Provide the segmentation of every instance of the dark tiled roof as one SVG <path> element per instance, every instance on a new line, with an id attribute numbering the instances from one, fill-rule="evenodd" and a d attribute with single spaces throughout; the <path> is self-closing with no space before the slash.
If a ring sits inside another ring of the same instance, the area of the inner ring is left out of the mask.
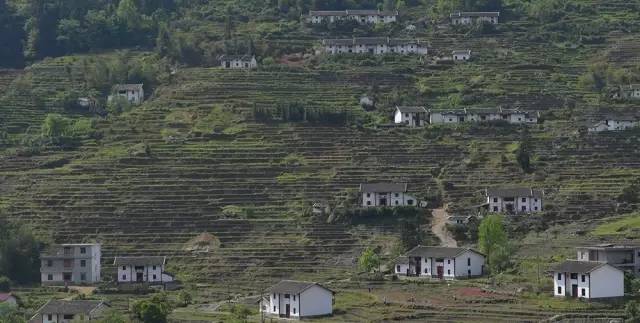
<path id="1" fill-rule="evenodd" d="M 166 257 L 162 256 L 145 256 L 147 257 L 141 256 L 143 257 L 115 257 L 114 261 L 114 265 L 117 266 L 131 265 L 133 266 L 156 265 L 164 265 L 166 261 Z"/>
<path id="2" fill-rule="evenodd" d="M 71 301 L 63 300 L 51 300 L 38 310 L 38 314 L 88 314 L 92 311 L 101 306 L 105 305 L 104 301 L 88 300 L 75 300 Z"/>
<path id="3" fill-rule="evenodd" d="M 453 50 L 452 53 L 452 55 L 460 54 L 465 55 L 469 55 L 471 54 L 471 50 Z"/>
<path id="4" fill-rule="evenodd" d="M 309 14 L 311 16 L 345 16 L 347 15 L 347 11 L 343 10 L 341 11 L 310 11 Z"/>
<path id="5" fill-rule="evenodd" d="M 425 108 L 424 107 L 414 106 L 398 106 L 396 107 L 400 112 L 405 113 L 425 113 L 427 112 Z"/>
<path id="6" fill-rule="evenodd" d="M 449 14 L 451 18 L 458 17 L 497 17 L 501 14 L 498 12 L 456 12 L 456 13 Z"/>
<path id="7" fill-rule="evenodd" d="M 353 45 L 354 41 L 353 39 L 325 39 L 327 40 L 323 40 L 323 44 L 328 45 Z"/>
<path id="8" fill-rule="evenodd" d="M 512 188 L 490 188 L 485 191 L 488 196 L 511 197 L 527 197 L 531 196 L 534 197 L 538 197 L 538 198 L 543 196 L 543 191 L 538 189 L 529 188 L 521 187 L 516 187 Z"/>
<path id="9" fill-rule="evenodd" d="M 229 61 L 236 60 L 247 61 L 251 61 L 254 57 L 250 55 L 222 55 L 217 58 L 221 61 Z"/>
<path id="10" fill-rule="evenodd" d="M 368 45 L 387 44 L 388 42 L 388 38 L 384 37 L 362 37 L 358 38 L 354 38 L 354 43 L 357 45 Z"/>
<path id="11" fill-rule="evenodd" d="M 603 262 L 589 261 L 567 260 L 555 266 L 551 269 L 556 272 L 584 273 L 588 273 L 607 264 Z"/>
<path id="12" fill-rule="evenodd" d="M 288 280 L 283 280 L 271 287 L 267 290 L 271 293 L 275 292 L 275 293 L 298 294 L 313 286 L 318 286 L 329 291 L 333 293 L 334 292 L 325 287 L 317 283 L 313 282 L 309 282 Z"/>
<path id="13" fill-rule="evenodd" d="M 117 84 L 119 85 L 114 85 L 113 89 L 114 91 L 129 90 L 138 91 L 143 89 L 143 84 Z"/>
<path id="14" fill-rule="evenodd" d="M 361 38 L 343 39 L 327 39 L 323 40 L 323 45 L 387 45 L 399 45 L 420 44 L 419 40 L 411 39 L 391 39 L 384 37 L 359 37 Z"/>
<path id="15" fill-rule="evenodd" d="M 577 248 L 575 249 L 583 249 L 600 250 L 623 251 L 629 251 L 640 248 L 640 246 L 625 245 L 605 244 L 597 244 L 599 245 L 575 247 Z"/>
<path id="16" fill-rule="evenodd" d="M 407 183 L 369 183 L 367 184 L 360 184 L 360 192 L 407 192 Z"/>
<path id="17" fill-rule="evenodd" d="M 476 253 L 485 256 L 482 254 L 472 249 L 466 248 L 445 247 L 431 246 L 417 246 L 407 252 L 406 256 L 410 257 L 413 256 L 422 256 L 442 258 L 452 258 L 462 254 L 468 251 Z"/>
<path id="18" fill-rule="evenodd" d="M 414 39 L 389 39 L 388 43 L 392 46 L 397 45 L 403 45 L 418 44 L 419 42 L 418 40 Z"/>

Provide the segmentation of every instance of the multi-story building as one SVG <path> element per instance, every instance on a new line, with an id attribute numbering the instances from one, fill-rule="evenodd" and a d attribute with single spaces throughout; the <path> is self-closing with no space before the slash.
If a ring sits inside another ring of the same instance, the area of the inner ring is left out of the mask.
<path id="1" fill-rule="evenodd" d="M 591 261 L 604 262 L 627 272 L 632 273 L 637 276 L 640 276 L 640 246 L 630 246 L 610 244 L 599 244 L 599 245 L 579 247 L 577 248 L 577 260 L 584 261 Z"/>
<path id="2" fill-rule="evenodd" d="M 552 269 L 554 285 L 554 296 L 561 297 L 567 297 L 588 299 L 605 298 L 618 298 L 624 296 L 624 276 L 623 271 L 606 263 L 594 261 L 567 260 Z"/>
<path id="3" fill-rule="evenodd" d="M 100 263 L 101 259 L 101 245 L 94 243 L 92 244 L 63 244 L 55 246 L 49 250 L 41 254 L 41 280 L 43 285 L 70 284 L 91 284 L 100 282 L 101 278 L 101 267 Z"/>
<path id="4" fill-rule="evenodd" d="M 398 275 L 403 276 L 413 276 L 427 278 L 447 279 L 468 278 L 482 276 L 484 273 L 485 259 L 484 255 L 472 249 L 451 247 L 427 246 L 417 246 L 410 250 L 403 256 L 396 259 L 394 272 Z"/>
<path id="5" fill-rule="evenodd" d="M 542 211 L 543 207 L 542 200 L 544 192 L 541 190 L 530 188 L 519 187 L 515 188 L 494 188 L 486 189 L 485 193 L 489 212 L 514 214 L 525 213 L 533 213 Z"/>

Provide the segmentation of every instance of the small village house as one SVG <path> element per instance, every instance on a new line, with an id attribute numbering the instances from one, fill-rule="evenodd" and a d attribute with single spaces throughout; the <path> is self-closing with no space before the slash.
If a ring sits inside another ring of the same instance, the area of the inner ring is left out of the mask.
<path id="1" fill-rule="evenodd" d="M 384 207 L 407 206 L 417 206 L 417 199 L 411 195 L 407 194 L 407 183 L 369 183 L 369 184 L 360 184 L 360 191 L 362 203 L 362 207 Z"/>
<path id="2" fill-rule="evenodd" d="M 349 20 L 356 21 L 362 24 L 371 23 L 369 24 L 386 23 L 392 23 L 397 21 L 398 11 L 363 10 L 342 10 L 340 11 L 310 11 L 309 14 L 308 21 L 314 24 L 319 24 L 325 22 L 333 23 L 338 21 Z"/>
<path id="3" fill-rule="evenodd" d="M 507 122 L 511 124 L 534 124 L 538 122 L 538 118 L 537 114 L 516 109 L 501 108 L 495 109 L 490 109 L 468 108 L 453 110 L 438 111 L 434 110 L 429 111 L 429 122 L 432 124 L 455 124 L 469 122 L 496 122 L 498 121 Z"/>
<path id="4" fill-rule="evenodd" d="M 620 297 L 624 297 L 624 274 L 622 270 L 603 262 L 567 260 L 552 269 L 554 285 L 554 295 L 560 297 L 566 297 L 590 299 Z"/>
<path id="5" fill-rule="evenodd" d="M 466 61 L 470 60 L 471 56 L 471 50 L 456 50 L 452 51 L 452 57 L 453 61 Z"/>
<path id="6" fill-rule="evenodd" d="M 38 310 L 34 316 L 30 319 L 29 323 L 68 323 L 80 321 L 95 321 L 101 317 L 108 305 L 102 301 L 92 300 L 50 300 Z"/>
<path id="7" fill-rule="evenodd" d="M 14 307 L 18 305 L 18 303 L 17 299 L 12 293 L 8 292 L 9 293 L 0 293 L 0 305 L 3 304 L 5 304 Z"/>
<path id="8" fill-rule="evenodd" d="M 447 223 L 453 225 L 463 225 L 468 224 L 473 217 L 472 215 L 452 215 L 447 218 Z"/>
<path id="9" fill-rule="evenodd" d="M 295 318 L 299 319 L 312 317 L 332 315 L 333 311 L 334 293 L 333 291 L 317 283 L 300 281 L 287 280 L 283 280 L 270 288 L 266 291 L 268 295 L 261 302 L 260 310 L 266 314 L 284 318 Z"/>
<path id="10" fill-rule="evenodd" d="M 257 68 L 258 65 L 255 56 L 245 55 L 221 55 L 219 58 L 220 66 L 225 69 L 252 69 Z"/>
<path id="11" fill-rule="evenodd" d="M 486 201 L 489 212 L 513 214 L 525 214 L 539 212 L 543 210 L 543 197 L 544 193 L 542 190 L 522 187 L 516 187 L 514 188 L 490 188 L 485 190 Z"/>
<path id="12" fill-rule="evenodd" d="M 424 126 L 427 122 L 428 118 L 427 119 L 428 114 L 427 110 L 423 107 L 403 106 L 396 106 L 396 110 L 394 114 L 394 122 L 397 124 L 401 124 L 406 125 L 409 127 L 420 127 Z"/>
<path id="13" fill-rule="evenodd" d="M 450 14 L 451 23 L 454 25 L 467 25 L 475 23 L 483 23 L 498 24 L 499 12 L 456 12 Z"/>
<path id="14" fill-rule="evenodd" d="M 100 263 L 101 257 L 101 248 L 100 244 L 64 244 L 55 246 L 41 254 L 41 281 L 43 285 L 93 284 L 101 281 L 101 267 Z"/>
<path id="15" fill-rule="evenodd" d="M 405 55 L 410 54 L 427 55 L 428 51 L 427 44 L 418 40 L 408 39 L 393 39 L 386 37 L 361 37 L 363 38 L 339 39 L 326 39 L 322 41 L 325 53 L 333 55 L 340 54 L 370 54 L 374 55 L 395 54 Z"/>
<path id="16" fill-rule="evenodd" d="M 613 93 L 612 98 L 615 99 L 627 99 L 636 100 L 640 99 L 640 84 L 628 84 L 630 85 L 625 85 L 621 86 Z"/>
<path id="17" fill-rule="evenodd" d="M 115 85 L 112 89 L 112 94 L 108 96 L 108 102 L 112 102 L 114 98 L 119 97 L 126 99 L 130 104 L 137 105 L 141 104 L 144 100 L 144 93 L 143 84 L 121 84 Z"/>
<path id="18" fill-rule="evenodd" d="M 417 246 L 410 250 L 403 256 L 397 259 L 394 270 L 396 275 L 405 276 L 411 276 L 424 278 L 453 279 L 477 277 L 484 275 L 485 269 L 485 256 L 477 251 L 467 248 L 426 246 Z"/>
<path id="19" fill-rule="evenodd" d="M 636 276 L 640 276 L 640 246 L 617 245 L 605 243 L 592 246 L 577 247 L 577 260 L 582 261 L 589 261 L 604 262 L 609 264 L 626 272 L 632 273 Z"/>
<path id="20" fill-rule="evenodd" d="M 588 132 L 618 131 L 623 131 L 632 128 L 640 126 L 639 118 L 634 115 L 626 114 L 617 114 L 609 113 L 603 117 L 603 119 L 594 124 L 588 128 Z"/>
<path id="21" fill-rule="evenodd" d="M 114 261 L 114 265 L 117 269 L 117 279 L 118 283 L 143 283 L 160 284 L 174 281 L 173 276 L 165 271 L 166 257 L 162 256 L 147 256 L 145 257 L 115 257 Z"/>

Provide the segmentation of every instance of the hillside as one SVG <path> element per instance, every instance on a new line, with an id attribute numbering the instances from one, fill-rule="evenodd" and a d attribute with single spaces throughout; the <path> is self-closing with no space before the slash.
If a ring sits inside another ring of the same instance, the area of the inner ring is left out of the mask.
<path id="1" fill-rule="evenodd" d="M 385 260 L 393 259 L 402 229 L 401 222 L 377 218 L 338 224 L 311 216 L 308 211 L 313 202 L 349 203 L 362 182 L 406 181 L 412 193 L 434 202 L 424 212 L 424 223 L 429 222 L 429 209 L 447 204 L 452 212 L 463 213 L 484 202 L 483 191 L 486 187 L 524 185 L 545 189 L 547 210 L 540 215 L 513 221 L 513 239 L 519 245 L 518 259 L 528 259 L 543 242 L 550 256 L 566 253 L 575 244 L 601 240 L 601 236 L 574 236 L 576 232 L 614 216 L 630 212 L 640 205 L 616 200 L 625 188 L 640 177 L 640 130 L 587 134 L 583 126 L 601 115 L 603 109 L 638 113 L 637 103 L 610 101 L 605 88 L 617 86 L 615 77 L 609 77 L 601 89 L 585 87 L 585 76 L 597 78 L 596 64 L 606 63 L 611 73 L 622 69 L 638 82 L 639 1 L 588 0 L 553 23 L 523 14 L 516 1 L 504 1 L 506 16 L 494 32 L 483 33 L 453 28 L 433 17 L 409 34 L 403 27 L 381 32 L 394 37 L 413 37 L 429 43 L 431 52 L 425 60 L 414 57 L 330 57 L 314 54 L 324 37 L 351 38 L 350 33 L 317 30 L 286 17 L 264 21 L 252 2 L 241 3 L 233 9 L 247 13 L 234 21 L 234 36 L 243 41 L 245 35 L 253 36 L 261 67 L 251 71 L 224 70 L 209 62 L 168 64 L 147 47 L 72 54 L 38 60 L 26 68 L 0 70 L 0 217 L 27 224 L 56 242 L 99 241 L 103 244 L 103 267 L 113 276 L 112 257 L 120 255 L 167 255 L 171 269 L 198 294 L 199 303 L 225 301 L 230 285 L 238 296 L 252 294 L 281 279 L 297 278 L 320 281 L 340 281 L 339 288 L 364 293 L 366 283 L 345 283 L 356 267 L 357 257 L 366 246 L 380 246 Z M 125 113 L 100 116 L 82 109 L 69 109 L 60 103 L 60 93 L 88 90 L 90 67 L 113 57 L 124 57 L 134 65 L 149 59 L 160 73 L 144 104 Z M 395 105 L 422 105 L 439 108 L 512 106 L 539 113 L 543 121 L 532 126 L 482 124 L 451 126 L 430 126 L 423 129 L 388 128 Z M 447 317 L 471 321 L 473 313 L 487 311 L 486 320 L 538 320 L 563 311 L 582 311 L 580 304 L 550 306 L 543 315 L 536 310 L 544 301 L 524 301 L 518 313 L 509 312 L 511 299 L 493 309 L 490 304 L 468 305 Z M 95 123 L 95 135 L 82 137 L 75 145 L 63 146 L 37 141 L 43 121 L 52 112 L 74 119 L 89 118 Z M 294 102 L 309 110 L 347 112 L 351 121 L 344 125 L 314 124 L 306 122 L 262 122 L 253 117 L 255 109 L 277 109 Z M 182 10 L 180 19 L 191 19 L 191 27 L 168 26 L 177 36 L 198 38 L 205 29 L 212 43 L 225 28 L 223 7 L 196 15 L 197 9 Z M 208 252 L 185 251 L 188 241 L 207 231 L 221 243 Z M 455 49 L 472 49 L 473 61 L 463 64 L 437 64 L 432 57 L 445 55 Z M 533 172 L 524 172 L 514 156 L 524 137 L 531 144 Z M 416 21 L 433 12 L 434 1 L 418 1 L 402 17 L 403 21 Z M 561 231 L 565 224 L 572 234 L 554 236 L 560 243 L 551 244 L 531 238 L 537 232 Z M 366 111 L 358 103 L 363 94 L 376 99 L 376 110 Z M 379 315 L 411 319 L 402 306 Z M 437 312 L 435 308 L 417 308 L 415 321 Z M 124 307 L 127 300 L 115 298 L 116 305 Z M 631 236 L 625 243 L 639 243 L 640 239 Z M 424 243 L 436 241 L 428 231 Z M 363 317 L 348 316 L 345 320 L 358 321 Z M 176 71 L 167 73 L 165 63 Z"/>

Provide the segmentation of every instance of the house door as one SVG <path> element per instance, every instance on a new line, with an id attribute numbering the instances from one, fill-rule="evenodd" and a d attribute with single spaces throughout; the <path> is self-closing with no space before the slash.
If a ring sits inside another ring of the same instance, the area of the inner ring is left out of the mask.
<path id="1" fill-rule="evenodd" d="M 72 273 L 63 273 L 63 281 L 68 282 L 70 282 L 72 279 Z"/>
<path id="2" fill-rule="evenodd" d="M 465 121 L 465 117 L 460 116 L 462 117 L 459 118 L 459 122 L 464 122 Z"/>
<path id="3" fill-rule="evenodd" d="M 143 273 L 141 272 L 137 272 L 136 275 L 136 281 L 139 282 L 143 282 L 144 278 L 143 277 Z"/>
<path id="4" fill-rule="evenodd" d="M 513 213 L 514 211 L 514 205 L 512 204 L 507 204 L 505 205 L 507 213 Z"/>
<path id="5" fill-rule="evenodd" d="M 231 67 L 231 63 L 229 62 L 225 62 L 225 66 L 226 68 L 230 68 Z"/>
<path id="6" fill-rule="evenodd" d="M 421 264 L 421 257 L 416 257 L 415 260 L 416 265 L 415 266 L 415 272 L 416 276 L 418 276 L 422 273 Z"/>
<path id="7" fill-rule="evenodd" d="M 379 202 L 379 206 L 386 206 L 387 204 L 387 199 L 385 198 L 380 198 Z"/>
<path id="8" fill-rule="evenodd" d="M 286 304 L 285 317 L 289 318 L 290 316 L 290 304 Z"/>
<path id="9" fill-rule="evenodd" d="M 444 267 L 442 266 L 437 266 L 437 278 L 439 279 L 443 279 L 444 269 Z"/>
<path id="10" fill-rule="evenodd" d="M 578 286 L 577 284 L 573 284 L 572 287 L 572 292 L 571 294 L 573 298 L 577 298 L 578 296 Z"/>

